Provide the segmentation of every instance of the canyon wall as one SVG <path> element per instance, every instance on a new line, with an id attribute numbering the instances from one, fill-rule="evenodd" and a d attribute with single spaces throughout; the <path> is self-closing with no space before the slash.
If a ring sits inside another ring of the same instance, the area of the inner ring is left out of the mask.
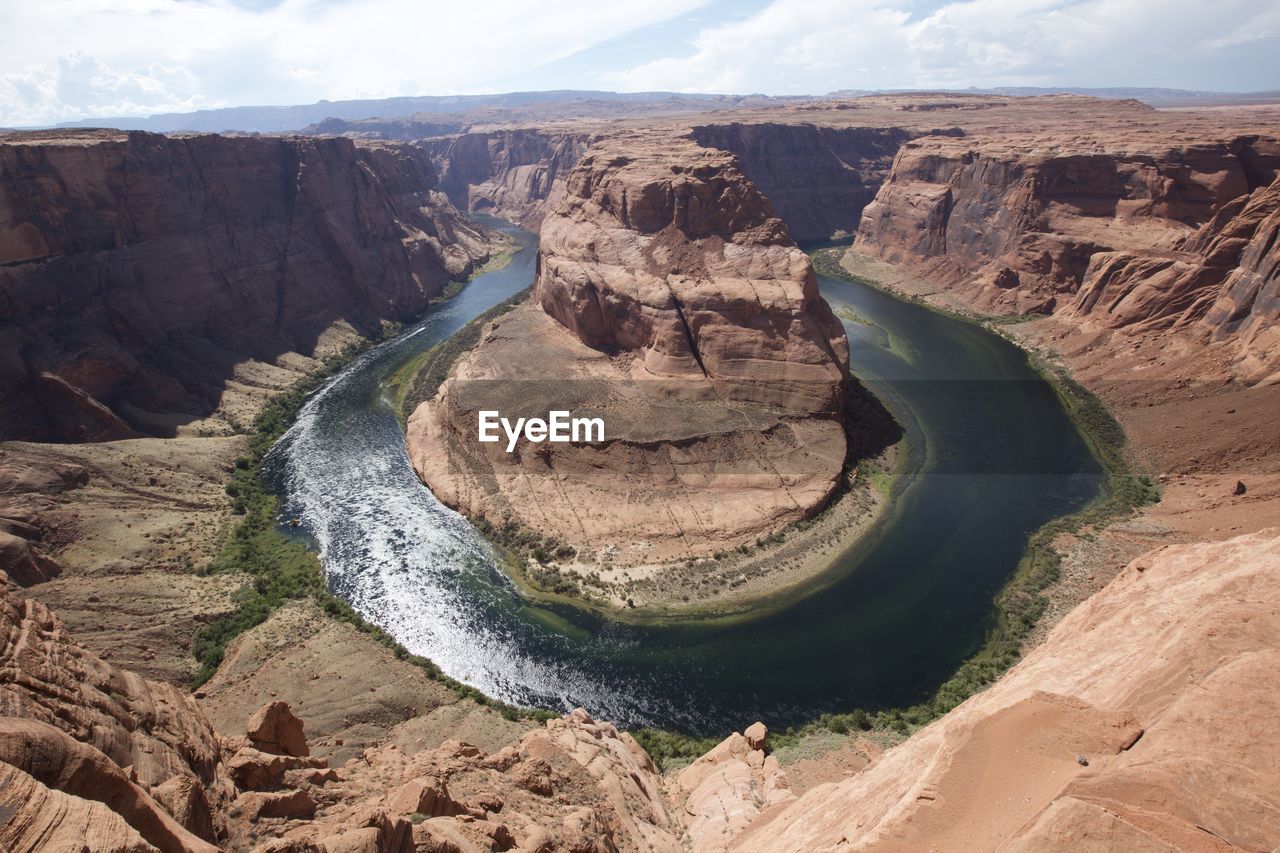
<path id="1" fill-rule="evenodd" d="M 922 132 L 898 127 L 828 127 L 805 123 L 789 124 L 769 122 L 737 123 L 694 126 L 690 137 L 700 145 L 729 151 L 737 156 L 744 172 L 762 191 L 798 242 L 815 241 L 856 233 L 864 206 L 871 202 L 887 175 L 901 145 Z M 962 135 L 959 130 L 947 132 Z"/>
<path id="2" fill-rule="evenodd" d="M 536 230 L 544 217 L 564 193 L 564 181 L 585 151 L 594 134 L 533 129 L 513 129 L 470 133 L 420 140 L 417 144 L 429 153 L 440 174 L 440 186 L 459 209 L 490 214 Z"/>
<path id="3" fill-rule="evenodd" d="M 1280 369 L 1280 336 L 1276 328 L 1280 306 L 1280 178 L 1222 204 L 1212 217 L 1172 253 L 1100 252 L 1091 257 L 1079 291 L 1063 314 L 1113 328 L 1157 332 L 1169 329 L 1185 331 L 1225 345 L 1245 376 L 1265 377 Z"/>
<path id="4" fill-rule="evenodd" d="M 212 411 L 235 364 L 251 358 L 269 361 L 285 352 L 312 353 L 321 335 L 342 320 L 363 334 L 376 332 L 383 320 L 408 320 L 450 281 L 465 278 L 488 251 L 486 232 L 462 219 L 440 191 L 427 155 L 415 148 L 332 139 L 182 136 L 87 131 L 10 134 L 0 138 L 0 261 L 0 438 L 70 441 L 105 440 L 147 433 L 163 435 Z"/>
<path id="5" fill-rule="evenodd" d="M 745 174 L 767 197 L 796 240 L 813 241 L 856 232 L 863 207 L 873 199 L 902 143 L 928 131 L 889 127 L 828 127 L 803 123 L 788 124 L 764 121 L 747 123 L 695 125 L 688 135 L 701 146 L 724 150 L 736 155 Z M 564 182 L 593 139 L 600 139 L 604 131 L 570 133 L 549 128 L 479 131 L 417 141 L 430 152 L 441 173 L 441 184 L 455 205 L 464 210 L 492 213 L 535 230 L 564 193 Z M 346 132 L 359 134 L 360 128 L 354 124 Z M 958 130 L 933 132 L 961 134 Z"/>
<path id="6" fill-rule="evenodd" d="M 568 177 L 564 196 L 542 223 L 537 276 L 531 301 L 490 324 L 479 346 L 461 358 L 435 398 L 422 404 L 408 422 L 409 456 L 422 478 L 443 501 L 499 527 L 512 523 L 571 544 L 594 559 L 601 548 L 622 565 L 697 557 L 740 544 L 817 511 L 838 487 L 846 451 L 843 418 L 848 356 L 844 331 L 821 296 L 809 261 L 732 155 L 675 136 L 607 139 L 593 147 Z M 477 411 L 499 408 L 505 416 L 544 416 L 552 407 L 601 416 L 606 423 L 604 443 L 505 447 L 477 444 Z"/>
<path id="7" fill-rule="evenodd" d="M 928 137 L 905 143 L 876 199 L 865 209 L 854 252 L 907 265 L 978 310 L 1005 313 L 1061 313 L 1088 325 L 1139 332 L 1178 328 L 1205 339 L 1235 338 L 1240 365 L 1247 374 L 1277 370 L 1276 343 L 1266 330 L 1275 314 L 1273 217 L 1280 199 L 1273 184 L 1280 173 L 1280 139 L 1224 135 L 1221 140 L 1179 141 L 1165 145 L 1147 138 L 1081 142 L 1070 138 L 990 141 Z"/>
<path id="8" fill-rule="evenodd" d="M 796 248 L 788 229 L 732 155 L 678 143 L 617 140 L 591 151 L 571 174 L 565 197 L 542 225 L 534 301 L 585 345 L 607 353 L 634 352 L 647 375 L 661 378 L 706 377 L 727 397 L 784 405 L 796 411 L 839 415 L 849 356 L 843 330 L 820 294 L 808 258 Z"/>
<path id="9" fill-rule="evenodd" d="M 298 134 L 321 136 L 345 136 L 355 139 L 378 139 L 408 142 L 430 137 L 462 133 L 467 127 L 463 121 L 442 116 L 420 115 L 401 119 L 370 118 L 349 120 L 337 118 L 329 118 L 301 129 Z"/>

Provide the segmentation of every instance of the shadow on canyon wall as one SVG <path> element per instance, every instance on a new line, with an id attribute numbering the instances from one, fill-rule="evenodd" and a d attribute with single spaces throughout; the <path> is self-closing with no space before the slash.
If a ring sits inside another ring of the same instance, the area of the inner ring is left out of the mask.
<path id="1" fill-rule="evenodd" d="M 438 190 L 434 168 L 421 149 L 347 140 L 208 136 L 168 137 L 142 133 L 64 132 L 0 135 L 0 305 L 0 439 L 95 441 L 146 435 L 173 436 L 178 427 L 212 414 L 240 364 L 251 358 L 270 363 L 289 352 L 312 355 L 326 332 L 342 321 L 364 335 L 377 333 L 385 320 L 405 321 L 420 313 L 450 280 L 464 279 L 489 252 L 486 230 L 462 218 Z"/>

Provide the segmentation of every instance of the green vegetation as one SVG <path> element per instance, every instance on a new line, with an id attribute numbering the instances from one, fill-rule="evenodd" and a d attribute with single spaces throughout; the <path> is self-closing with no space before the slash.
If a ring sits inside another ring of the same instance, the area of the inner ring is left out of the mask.
<path id="1" fill-rule="evenodd" d="M 661 771 L 674 769 L 688 764 L 709 751 L 720 742 L 721 738 L 695 738 L 659 729 L 643 728 L 630 732 L 637 741 L 647 752 Z"/>
<path id="2" fill-rule="evenodd" d="M 515 238 L 500 231 L 491 231 L 492 240 L 490 246 L 491 254 L 487 262 L 473 270 L 467 281 L 468 282 L 480 276 L 503 269 L 510 265 L 521 248 L 519 241 Z M 450 284 L 445 292 L 445 299 L 453 295 L 464 287 L 466 282 L 456 282 Z M 448 288 L 456 288 L 451 294 Z"/>
<path id="3" fill-rule="evenodd" d="M 454 364 L 461 355 L 477 345 L 484 327 L 491 321 L 510 311 L 529 297 L 531 291 L 526 288 L 479 315 L 442 343 L 420 354 L 397 370 L 386 382 L 386 386 L 394 388 L 397 414 L 403 426 L 419 404 L 435 395 Z"/>
<path id="4" fill-rule="evenodd" d="M 250 435 L 248 455 L 237 459 L 231 481 L 225 489 L 233 501 L 233 512 L 238 519 L 205 574 L 244 572 L 252 577 L 232 597 L 237 609 L 197 631 L 191 650 L 200 666 L 190 685 L 196 688 L 214 675 L 223 659 L 227 644 L 238 635 L 266 621 L 273 611 L 291 600 L 310 599 L 328 615 L 369 635 L 392 651 L 395 656 L 417 666 L 461 696 L 495 708 L 507 719 L 549 719 L 559 715 L 551 712 L 517 708 L 498 701 L 443 674 L 431 660 L 411 654 L 384 631 L 364 620 L 350 605 L 328 591 L 318 556 L 301 542 L 284 535 L 280 529 L 278 499 L 267 487 L 262 475 L 262 464 L 269 449 L 288 427 L 307 397 L 354 357 L 398 329 L 391 325 L 379 336 L 358 343 L 324 360 L 322 368 L 272 400 L 255 420 Z"/>
<path id="5" fill-rule="evenodd" d="M 1043 592 L 1060 576 L 1061 556 L 1052 545 L 1057 536 L 1111 523 L 1160 498 L 1158 490 L 1149 477 L 1134 475 L 1126 461 L 1124 431 L 1103 404 L 1062 370 L 1033 360 L 1033 366 L 1051 383 L 1107 474 L 1103 495 L 1077 513 L 1048 522 L 1032 536 L 1018 570 L 996 597 L 993 626 L 981 648 L 926 700 L 910 707 L 825 714 L 814 721 L 771 735 L 773 749 L 787 748 L 815 736 L 870 731 L 898 739 L 935 719 L 993 682 L 1020 658 L 1024 643 L 1048 604 Z M 367 341 L 327 360 L 321 370 L 272 401 L 253 423 L 248 455 L 238 460 L 228 489 L 238 520 L 208 573 L 245 572 L 253 578 L 235 593 L 236 610 L 197 632 L 192 651 L 200 665 L 192 686 L 205 682 L 216 672 L 230 640 L 262 622 L 287 601 L 309 598 L 330 615 L 376 638 L 398 657 L 419 666 L 460 695 L 497 708 L 508 719 L 550 719 L 557 713 L 509 707 L 445 676 L 431 661 L 411 654 L 327 590 L 317 556 L 302 543 L 284 536 L 279 530 L 279 503 L 262 481 L 261 466 L 267 451 L 285 430 L 309 394 L 373 341 Z M 529 295 L 526 290 L 479 316 L 451 339 L 407 363 L 391 378 L 401 419 L 435 392 L 458 357 L 477 343 L 485 323 L 510 310 Z M 557 593 L 571 595 L 543 565 L 549 558 L 572 558 L 562 545 L 515 528 L 488 529 L 478 524 L 487 536 L 532 562 L 528 573 Z M 655 728 L 632 732 L 660 768 L 669 769 L 688 763 L 713 747 L 719 738 L 697 738 Z M 855 279 L 839 266 L 837 251 L 814 252 L 814 266 L 823 276 Z M 866 474 L 880 490 L 892 487 L 892 473 L 872 470 Z"/>
<path id="6" fill-rule="evenodd" d="M 266 620 L 271 612 L 290 599 L 327 596 L 317 557 L 299 542 L 287 538 L 278 531 L 278 500 L 266 487 L 261 476 L 261 465 L 272 444 L 282 435 L 308 396 L 353 358 L 376 341 L 372 339 L 356 343 L 325 359 L 321 368 L 269 402 L 251 427 L 248 455 L 237 459 L 230 483 L 226 486 L 234 514 L 239 517 L 217 556 L 204 571 L 209 574 L 243 571 L 254 577 L 232 596 L 237 609 L 197 631 L 191 651 L 200 665 L 192 686 L 198 686 L 213 676 L 222 660 L 228 641 Z"/>
<path id="7" fill-rule="evenodd" d="M 836 316 L 844 320 L 861 325 L 872 326 L 874 324 L 854 311 L 849 306 L 841 306 L 834 312 Z"/>
<path id="8" fill-rule="evenodd" d="M 840 246 L 838 247 L 824 247 L 811 250 L 808 253 L 816 274 L 822 277 L 857 281 L 874 286 L 874 283 L 853 275 L 842 266 L 841 260 L 846 247 Z"/>

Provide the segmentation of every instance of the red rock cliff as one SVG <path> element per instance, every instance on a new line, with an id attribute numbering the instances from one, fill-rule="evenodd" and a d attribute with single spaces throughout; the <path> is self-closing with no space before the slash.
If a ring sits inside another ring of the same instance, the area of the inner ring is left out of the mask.
<path id="1" fill-rule="evenodd" d="M 1275 370 L 1275 344 L 1263 330 L 1276 308 L 1267 279 L 1268 219 L 1278 204 L 1273 184 L 1280 172 L 1280 140 L 1256 135 L 1162 145 L 1149 136 L 1082 141 L 1071 138 L 1016 138 L 974 141 L 929 137 L 908 142 L 899 154 L 887 181 L 864 213 L 854 251 L 894 262 L 909 263 L 928 279 L 953 290 L 971 307 L 1004 312 L 1060 312 L 1103 327 L 1137 331 L 1180 328 L 1201 338 L 1239 336 L 1246 371 Z"/>
<path id="2" fill-rule="evenodd" d="M 419 149 L 381 144 L 358 146 L 349 140 L 162 135 L 93 131 L 5 135 L 0 140 L 0 380 L 0 438 L 77 441 L 116 438 L 140 432 L 164 433 L 176 421 L 204 416 L 215 406 L 233 364 L 250 357 L 269 360 L 287 351 L 311 353 L 321 333 L 342 319 L 366 334 L 386 319 L 405 320 L 420 312 L 448 280 L 464 277 L 487 251 L 483 232 L 462 220 L 438 190 L 430 161 Z"/>
<path id="3" fill-rule="evenodd" d="M 535 230 L 563 193 L 565 180 L 584 152 L 593 135 L 586 133 L 568 133 L 534 129 L 515 129 L 486 132 L 475 132 L 424 140 L 417 143 L 430 153 L 439 170 L 441 187 L 459 209 L 495 215 Z"/>
<path id="4" fill-rule="evenodd" d="M 635 353 L 646 374 L 657 378 L 703 376 L 720 384 L 730 397 L 785 405 L 811 412 L 838 412 L 849 356 L 844 331 L 819 293 L 811 265 L 761 192 L 744 176 L 736 159 L 725 152 L 675 144 L 653 150 L 641 142 L 604 143 L 582 160 L 569 179 L 566 196 L 543 224 L 534 297 L 545 311 L 589 347 L 611 353 Z"/>
<path id="5" fill-rule="evenodd" d="M 885 179 L 901 145 L 922 132 L 896 127 L 826 127 L 807 123 L 737 122 L 730 124 L 711 124 L 694 127 L 691 137 L 702 146 L 726 150 L 737 156 L 743 170 L 765 195 L 797 241 L 813 241 L 856 232 L 864 206 L 871 202 Z"/>

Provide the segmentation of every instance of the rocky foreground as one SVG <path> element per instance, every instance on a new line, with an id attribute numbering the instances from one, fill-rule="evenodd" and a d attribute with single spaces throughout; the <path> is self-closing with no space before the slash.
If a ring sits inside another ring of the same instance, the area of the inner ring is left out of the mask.
<path id="1" fill-rule="evenodd" d="M 840 485 L 846 453 L 844 414 L 848 351 L 843 329 L 819 294 L 811 264 L 732 155 L 678 139 L 630 137 L 607 140 L 592 147 L 570 175 L 563 197 L 541 223 L 537 278 L 530 302 L 490 323 L 479 346 L 461 357 L 435 397 L 423 403 L 408 421 L 409 457 L 425 483 L 447 504 L 499 527 L 515 525 L 589 554 L 625 565 L 696 558 L 749 543 L 821 508 Z M 603 418 L 606 438 L 597 444 L 520 444 L 515 451 L 477 441 L 478 411 L 498 410 L 506 417 L 543 417 L 554 408 Z"/>
<path id="2" fill-rule="evenodd" d="M 577 711 L 490 753 L 455 739 L 431 748 L 394 738 L 337 766 L 311 753 L 303 724 L 283 702 L 270 702 L 249 718 L 244 735 L 218 736 L 194 698 L 112 666 L 73 642 L 48 608 L 6 590 L 0 600 L 0 840 L 7 849 L 179 850 L 256 849 L 264 851 L 719 850 L 995 850 L 1266 850 L 1279 834 L 1280 714 L 1258 687 L 1280 678 L 1276 601 L 1280 594 L 1280 529 L 1212 544 L 1169 546 L 1132 562 L 1108 587 L 1061 622 L 1038 649 L 999 682 L 846 780 L 817 785 L 797 796 L 785 768 L 769 753 L 763 725 L 733 735 L 687 768 L 663 777 L 632 737 Z"/>
<path id="3" fill-rule="evenodd" d="M 857 849 L 1074 850 L 1268 850 L 1280 836 L 1280 728 L 1274 699 L 1261 685 L 1274 685 L 1280 673 L 1279 624 L 1275 603 L 1280 597 L 1280 530 L 1273 529 L 1219 543 L 1166 547 L 1142 556 L 1123 570 L 1106 588 L 1063 619 L 1040 646 L 995 685 L 920 732 L 858 776 L 808 792 L 800 801 L 763 818 L 735 841 L 735 849 L 770 851 L 827 850 L 853 844 Z"/>

